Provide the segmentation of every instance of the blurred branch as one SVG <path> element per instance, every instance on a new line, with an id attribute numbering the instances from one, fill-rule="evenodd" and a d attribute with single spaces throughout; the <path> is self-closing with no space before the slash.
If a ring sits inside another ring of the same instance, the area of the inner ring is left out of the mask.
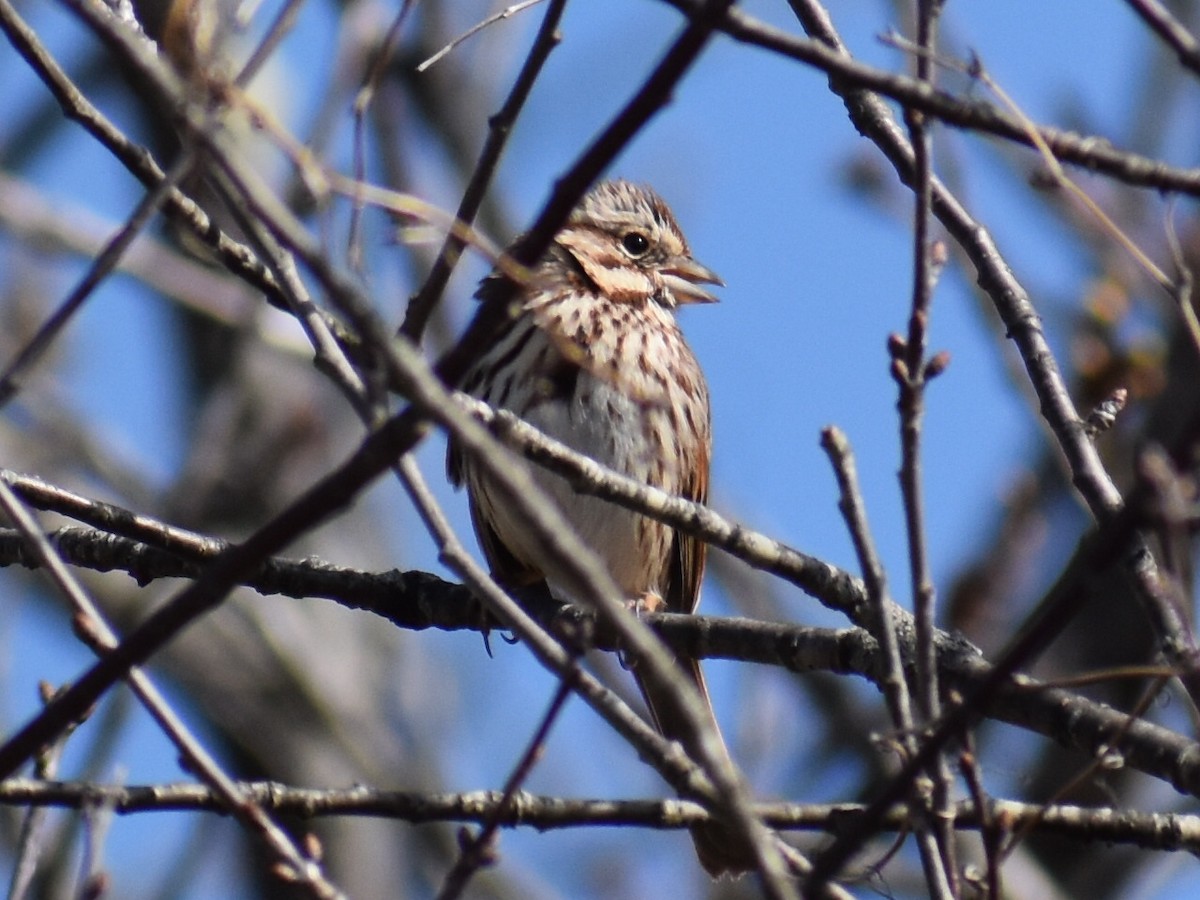
<path id="1" fill-rule="evenodd" d="M 486 28 L 502 20 L 507 19 L 544 0 L 524 0 L 521 2 L 515 3 L 483 19 L 452 40 L 436 52 L 420 63 L 416 68 L 416 73 L 422 73 L 431 67 L 457 47 L 464 42 Z M 535 55 L 531 53 L 529 58 Z"/>
<path id="2" fill-rule="evenodd" d="M 388 67 L 396 42 L 416 4 L 415 0 L 403 0 L 385 33 L 379 42 L 365 68 L 362 82 L 353 100 L 353 180 L 360 185 L 366 185 L 366 128 L 367 114 L 373 104 Z M 347 254 L 351 269 L 361 277 L 365 274 L 362 234 L 363 215 L 366 205 L 360 191 L 351 194 L 352 205 L 347 238 Z"/>
<path id="3" fill-rule="evenodd" d="M 47 809 L 30 807 L 24 813 L 16 846 L 9 883 L 8 900 L 23 900 L 29 895 L 40 857 L 46 851 L 47 837 Z M 34 772 L 38 782 L 47 783 L 57 776 L 64 748 L 73 732 L 69 730 L 43 750 L 34 761 Z M 52 690 L 44 682 L 40 687 L 44 697 Z M 219 804 L 218 798 L 213 796 L 214 803 Z M 216 809 L 224 809 L 222 805 L 216 805 Z M 4 785 L 0 783 L 0 793 Z"/>
<path id="4" fill-rule="evenodd" d="M 1189 69 L 1195 74 L 1200 75 L 1200 43 L 1184 24 L 1177 19 L 1168 9 L 1156 0 L 1125 0 L 1134 11 L 1168 46 L 1174 50 L 1181 64 Z"/>
<path id="5" fill-rule="evenodd" d="M 246 285 L 190 258 L 144 232 L 118 262 L 117 271 L 131 275 L 163 295 L 200 314 L 227 325 L 240 324 L 247 316 L 255 296 Z M 81 206 L 48 199 L 29 183 L 0 172 L 0 222 L 5 232 L 33 246 L 90 257 L 100 252 L 104 242 L 102 235 L 115 229 L 116 225 Z M 262 341 L 282 345 L 277 336 L 262 328 L 257 336 Z"/>
<path id="6" fill-rule="evenodd" d="M 29 27 L 19 16 L 9 0 L 0 0 L 0 26 L 13 45 L 51 92 L 68 118 L 79 123 L 103 146 L 107 148 L 135 177 L 151 190 L 164 181 L 166 175 L 148 150 L 132 141 L 93 105 L 74 84 Z M 279 300 L 279 287 L 261 261 L 247 248 L 224 233 L 200 206 L 176 187 L 168 192 L 163 209 L 173 220 L 198 237 L 230 271 L 264 293 L 268 300 Z"/>
<path id="7" fill-rule="evenodd" d="M 95 290 L 113 271 L 129 247 L 148 225 L 169 191 L 191 172 L 194 160 L 190 154 L 184 153 L 175 163 L 159 185 L 144 195 L 126 222 L 105 244 L 89 265 L 87 271 L 76 286 L 35 333 L 24 344 L 0 374 L 0 409 L 20 390 L 21 378 L 42 356 Z"/>
<path id="8" fill-rule="evenodd" d="M 436 900 L 452 900 L 462 895 L 471 879 L 476 873 L 494 860 L 498 831 L 506 817 L 516 809 L 518 795 L 523 793 L 521 786 L 531 774 L 536 763 L 545 753 L 550 730 L 560 717 L 573 688 L 571 680 L 563 679 L 526 748 L 504 785 L 499 802 L 493 806 L 494 815 L 483 819 L 478 835 L 463 834 L 460 838 L 460 856 L 443 880 Z"/>

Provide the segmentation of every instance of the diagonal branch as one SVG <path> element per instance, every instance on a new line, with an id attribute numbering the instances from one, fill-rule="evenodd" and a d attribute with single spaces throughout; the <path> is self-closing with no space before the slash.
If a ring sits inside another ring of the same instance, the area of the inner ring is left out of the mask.
<path id="1" fill-rule="evenodd" d="M 771 51 L 822 71 L 841 84 L 841 90 L 864 90 L 890 99 L 951 125 L 978 130 L 1025 146 L 1035 147 L 1027 126 L 1014 116 L 989 103 L 955 97 L 914 78 L 869 66 L 832 47 L 816 35 L 805 38 L 764 23 L 734 7 L 717 26 L 733 39 Z M 1109 176 L 1130 185 L 1200 197 L 1200 168 L 1181 168 L 1168 165 L 1161 160 L 1114 148 L 1106 137 L 1079 134 L 1049 126 L 1038 126 L 1038 135 L 1061 161 Z M 689 14 L 699 6 L 699 0 L 664 0 L 672 6 Z"/>

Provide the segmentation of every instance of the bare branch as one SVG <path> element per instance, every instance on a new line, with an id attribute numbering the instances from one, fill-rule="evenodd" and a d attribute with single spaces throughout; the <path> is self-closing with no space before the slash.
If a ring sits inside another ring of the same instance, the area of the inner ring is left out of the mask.
<path id="1" fill-rule="evenodd" d="M 305 817 L 352 816 L 392 817 L 415 823 L 442 821 L 484 823 L 494 820 L 507 827 L 532 827 L 542 831 L 579 827 L 627 825 L 651 829 L 680 830 L 712 819 L 702 805 L 686 800 L 598 800 L 539 796 L 521 790 L 507 797 L 502 791 L 431 794 L 373 789 L 362 786 L 345 789 L 311 789 L 266 782 L 240 782 L 238 787 L 268 811 Z M 986 802 L 985 817 L 1085 841 L 1097 840 L 1154 850 L 1200 852 L 1200 816 L 1037 804 L 995 799 Z M 115 786 L 16 778 L 0 782 L 0 804 L 80 808 L 99 799 L 120 814 L 180 811 L 221 812 L 220 801 L 203 785 L 177 784 Z M 862 804 L 759 803 L 755 812 L 774 828 L 785 831 L 829 831 L 865 812 Z M 975 802 L 959 802 L 953 818 L 959 830 L 979 829 L 983 818 Z M 890 811 L 882 826 L 893 831 L 908 828 L 910 811 L 900 805 Z"/>

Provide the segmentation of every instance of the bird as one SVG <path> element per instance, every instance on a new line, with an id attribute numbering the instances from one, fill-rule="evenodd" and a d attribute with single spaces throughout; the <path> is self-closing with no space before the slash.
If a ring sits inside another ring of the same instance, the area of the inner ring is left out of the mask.
<path id="1" fill-rule="evenodd" d="M 707 285 L 724 285 L 719 276 L 695 259 L 671 209 L 652 189 L 621 179 L 596 184 L 579 202 L 515 296 L 503 321 L 463 376 L 462 391 L 494 407 L 507 410 L 571 448 L 634 480 L 701 503 L 707 501 L 712 450 L 710 395 L 705 377 L 675 318 L 679 307 L 717 302 Z M 600 499 L 576 494 L 564 478 L 533 466 L 533 478 L 579 536 L 599 556 L 628 601 L 642 610 L 693 613 L 698 606 L 707 545 L 662 523 Z M 467 488 L 472 525 L 495 579 L 514 590 L 543 584 L 557 600 L 577 602 L 552 553 L 524 528 L 476 462 L 451 440 L 446 459 L 451 484 Z M 691 829 L 699 862 L 710 875 L 738 874 L 752 867 L 749 849 L 717 822 Z M 632 671 L 659 732 L 695 756 L 692 734 L 664 696 L 673 686 L 656 682 L 634 665 Z M 695 659 L 676 659 L 678 670 L 701 693 L 712 727 L 719 732 L 702 670 Z M 476 295 L 484 305 L 512 289 L 499 269 L 483 280 Z"/>

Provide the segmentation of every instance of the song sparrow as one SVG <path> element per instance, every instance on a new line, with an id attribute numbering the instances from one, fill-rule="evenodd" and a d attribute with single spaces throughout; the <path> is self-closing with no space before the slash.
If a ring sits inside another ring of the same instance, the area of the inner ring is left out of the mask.
<path id="1" fill-rule="evenodd" d="M 511 316 L 464 379 L 464 390 L 494 406 L 507 409 L 563 443 L 636 480 L 702 502 L 707 498 L 711 448 L 709 393 L 702 373 L 674 318 L 677 305 L 716 302 L 702 284 L 723 284 L 717 276 L 694 259 L 670 209 L 654 192 L 623 180 L 600 183 L 582 200 L 536 267 Z M 564 479 L 535 468 L 535 481 L 557 504 L 580 537 L 597 552 L 628 599 L 673 612 L 690 613 L 697 609 L 706 545 L 663 524 L 599 499 L 576 495 Z M 484 474 L 452 444 L 446 461 L 451 482 L 467 485 L 473 524 L 495 577 L 512 588 L 545 582 L 557 598 L 573 601 L 568 588 L 556 580 L 553 556 L 496 499 Z M 693 829 L 699 861 L 711 875 L 745 870 L 751 862 L 743 845 L 717 826 Z M 661 699 L 671 686 L 653 683 L 634 666 L 634 674 L 662 735 L 687 745 L 687 733 Z M 703 674 L 695 660 L 680 660 L 680 669 L 708 701 Z M 495 273 L 482 283 L 478 296 L 486 303 L 504 277 Z"/>

